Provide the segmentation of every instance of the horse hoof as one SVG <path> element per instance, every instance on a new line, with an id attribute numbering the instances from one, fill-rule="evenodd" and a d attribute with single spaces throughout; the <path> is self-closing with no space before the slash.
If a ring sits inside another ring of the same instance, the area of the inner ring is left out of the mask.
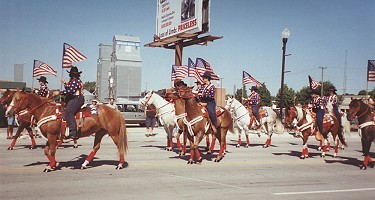
<path id="1" fill-rule="evenodd" d="M 36 149 L 36 146 L 30 146 L 29 148 L 30 150 L 35 149 Z"/>
<path id="2" fill-rule="evenodd" d="M 327 157 L 323 154 L 321 155 L 319 156 L 323 158 Z"/>
<path id="3" fill-rule="evenodd" d="M 180 156 L 185 156 L 185 153 L 184 152 L 180 152 L 179 155 Z"/>
<path id="4" fill-rule="evenodd" d="M 240 145 L 238 144 L 237 143 L 236 148 L 240 148 Z"/>
<path id="5" fill-rule="evenodd" d="M 207 153 L 207 155 L 211 155 L 213 153 L 209 150 Z"/>
<path id="6" fill-rule="evenodd" d="M 363 165 L 359 168 L 362 170 L 366 170 L 367 168 L 367 167 Z"/>
<path id="7" fill-rule="evenodd" d="M 270 146 L 267 145 L 263 145 L 263 148 L 268 148 Z"/>
<path id="8" fill-rule="evenodd" d="M 73 148 L 78 148 L 78 145 L 74 145 Z"/>
<path id="9" fill-rule="evenodd" d="M 123 169 L 123 165 L 122 164 L 118 164 L 120 165 L 116 166 L 117 167 L 114 169 L 119 170 Z"/>
<path id="10" fill-rule="evenodd" d="M 199 164 L 202 163 L 202 159 L 203 160 L 201 156 L 200 158 L 195 162 Z"/>
<path id="11" fill-rule="evenodd" d="M 53 169 L 49 166 L 47 166 L 44 170 L 43 172 L 51 172 L 52 170 Z"/>
<path id="12" fill-rule="evenodd" d="M 86 165 L 82 165 L 81 168 L 81 170 L 87 169 L 87 166 Z"/>
<path id="13" fill-rule="evenodd" d="M 300 159 L 305 159 L 305 157 L 303 156 L 301 156 Z"/>
<path id="14" fill-rule="evenodd" d="M 217 158 L 213 161 L 216 162 L 220 162 L 223 158 L 224 157 L 220 157 L 218 158 Z"/>
<path id="15" fill-rule="evenodd" d="M 186 163 L 189 164 L 193 164 L 193 160 L 190 160 Z"/>
<path id="16" fill-rule="evenodd" d="M 320 146 L 317 150 L 317 151 L 321 151 L 322 149 Z"/>
<path id="17" fill-rule="evenodd" d="M 250 146 L 247 144 L 246 143 L 245 148 L 248 148 Z"/>
<path id="18" fill-rule="evenodd" d="M 165 150 L 168 151 L 172 151 L 172 147 L 166 147 Z"/>
<path id="19" fill-rule="evenodd" d="M 13 147 L 8 147 L 7 150 L 13 150 Z"/>
<path id="20" fill-rule="evenodd" d="M 205 147 L 205 151 L 209 151 L 209 147 Z"/>

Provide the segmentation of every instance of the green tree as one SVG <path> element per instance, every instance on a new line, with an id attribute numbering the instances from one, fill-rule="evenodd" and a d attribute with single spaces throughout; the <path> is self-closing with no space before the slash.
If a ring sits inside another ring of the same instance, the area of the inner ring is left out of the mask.
<path id="1" fill-rule="evenodd" d="M 245 98 L 247 98 L 247 94 L 246 85 L 243 85 L 243 88 L 239 89 L 237 89 L 235 95 L 235 99 L 236 99 L 240 102 L 242 102 L 242 97 Z"/>
<path id="2" fill-rule="evenodd" d="M 296 95 L 294 90 L 291 88 L 290 88 L 285 84 L 284 83 L 283 100 L 284 107 L 291 106 L 295 105 L 294 104 L 295 99 Z M 281 92 L 280 88 L 277 95 L 276 94 L 276 99 L 278 107 L 280 107 L 281 103 L 280 90 Z"/>
<path id="3" fill-rule="evenodd" d="M 261 98 L 261 100 L 260 105 L 263 106 L 271 106 L 272 104 L 271 99 L 271 95 L 265 84 L 266 83 L 263 83 L 263 87 L 258 87 L 259 91 L 260 92 L 258 92 Z"/>
<path id="4" fill-rule="evenodd" d="M 367 91 L 366 93 L 366 90 L 362 90 L 358 92 L 358 95 L 366 95 Z"/>
<path id="5" fill-rule="evenodd" d="M 89 81 L 85 82 L 83 86 L 85 90 L 90 91 L 88 92 L 93 93 L 95 91 L 96 87 L 96 82 L 94 81 L 92 82 Z"/>
<path id="6" fill-rule="evenodd" d="M 304 86 L 306 87 L 303 87 L 300 91 L 296 93 L 296 97 L 295 104 L 298 104 L 299 103 L 303 105 L 307 105 L 310 99 L 310 87 L 308 86 Z"/>

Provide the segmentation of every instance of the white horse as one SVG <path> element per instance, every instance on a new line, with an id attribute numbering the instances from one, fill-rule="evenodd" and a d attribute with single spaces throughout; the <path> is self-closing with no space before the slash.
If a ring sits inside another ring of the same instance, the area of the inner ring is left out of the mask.
<path id="1" fill-rule="evenodd" d="M 253 122 L 250 128 L 251 118 L 249 113 L 245 106 L 233 97 L 230 98 L 228 98 L 225 108 L 228 110 L 232 110 L 234 114 L 234 118 L 237 124 L 238 134 L 238 141 L 237 148 L 239 148 L 241 144 L 241 133 L 244 132 L 246 137 L 246 147 L 248 147 L 250 143 L 248 134 L 250 129 L 253 129 L 257 126 Z M 267 114 L 267 116 L 261 118 L 260 121 L 261 127 L 268 137 L 262 148 L 268 148 L 271 144 L 271 138 L 273 133 L 283 133 L 283 126 L 275 111 L 269 107 L 261 107 Z M 259 129 L 255 130 L 259 137 Z"/>
<path id="2" fill-rule="evenodd" d="M 173 143 L 172 141 L 174 128 L 176 123 L 175 120 L 176 118 L 174 105 L 170 103 L 157 94 L 152 91 L 151 91 L 147 93 L 145 97 L 139 100 L 142 105 L 154 105 L 156 109 L 157 115 L 167 134 L 167 143 L 166 150 L 168 151 L 172 151 L 173 147 Z"/>

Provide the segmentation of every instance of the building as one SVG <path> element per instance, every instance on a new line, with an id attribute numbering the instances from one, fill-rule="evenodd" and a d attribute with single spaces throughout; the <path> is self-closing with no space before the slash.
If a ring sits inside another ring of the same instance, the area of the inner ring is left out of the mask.
<path id="1" fill-rule="evenodd" d="M 99 57 L 97 67 L 97 90 L 98 100 L 106 102 L 111 96 L 116 99 L 139 100 L 141 92 L 142 70 L 142 61 L 140 53 L 140 41 L 139 37 L 124 35 L 115 35 L 113 38 L 113 45 L 99 44 Z"/>
<path id="2" fill-rule="evenodd" d="M 340 105 L 339 106 L 339 110 L 347 112 L 346 111 L 349 109 L 349 105 L 352 99 L 352 98 L 359 99 L 363 99 L 366 104 L 367 102 L 367 101 L 370 97 L 370 95 L 343 95 L 343 99 Z"/>
<path id="3" fill-rule="evenodd" d="M 14 82 L 23 82 L 23 75 L 24 65 L 26 64 L 14 64 Z"/>

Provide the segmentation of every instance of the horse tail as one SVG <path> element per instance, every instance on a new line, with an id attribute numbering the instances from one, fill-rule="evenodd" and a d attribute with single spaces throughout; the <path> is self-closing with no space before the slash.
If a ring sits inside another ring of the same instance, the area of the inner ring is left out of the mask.
<path id="1" fill-rule="evenodd" d="M 276 117 L 275 122 L 276 123 L 275 126 L 275 133 L 280 134 L 282 134 L 284 131 L 284 127 L 280 118 L 278 117 Z"/>
<path id="2" fill-rule="evenodd" d="M 117 113 L 120 117 L 120 121 L 119 134 L 118 149 L 120 157 L 120 158 L 124 158 L 127 150 L 128 148 L 128 144 L 127 131 L 125 121 L 123 117 L 120 113 L 121 112 L 116 111 Z"/>
<path id="3" fill-rule="evenodd" d="M 338 124 L 338 136 L 341 143 L 345 146 L 347 146 L 346 142 L 345 141 L 345 137 L 344 137 L 342 128 L 341 124 Z"/>
<path id="4" fill-rule="evenodd" d="M 232 116 L 228 110 L 225 110 L 226 114 L 228 117 L 229 119 L 230 117 L 230 123 L 228 129 L 232 134 L 235 134 L 233 123 L 233 119 Z"/>

